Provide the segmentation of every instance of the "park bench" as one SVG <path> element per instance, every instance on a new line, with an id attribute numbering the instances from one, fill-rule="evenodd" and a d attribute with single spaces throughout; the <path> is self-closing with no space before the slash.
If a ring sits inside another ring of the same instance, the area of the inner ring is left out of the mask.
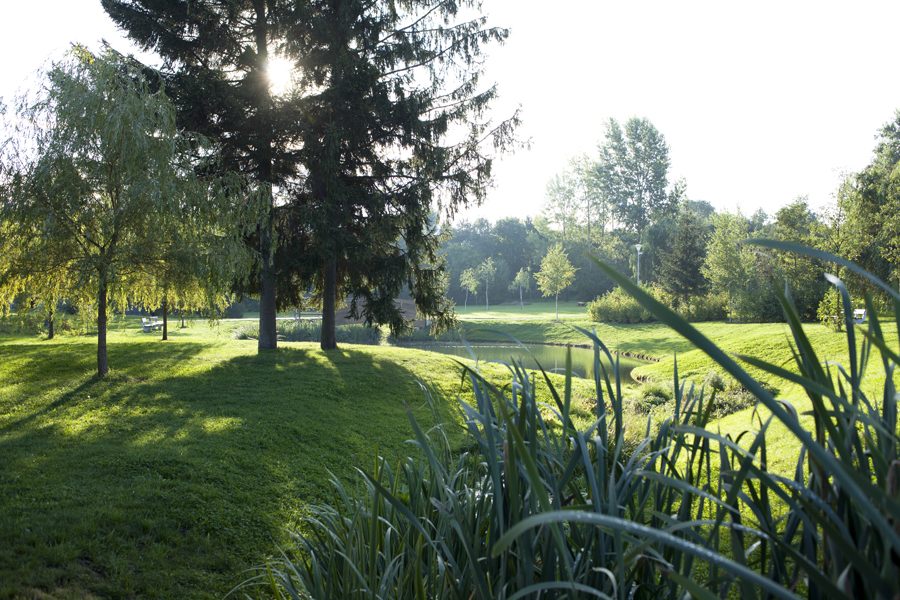
<path id="1" fill-rule="evenodd" d="M 853 317 L 854 323 L 858 324 L 862 324 L 866 322 L 866 309 L 854 309 L 853 313 Z"/>
<path id="2" fill-rule="evenodd" d="M 141 317 L 142 329 L 143 333 L 149 333 L 155 330 L 161 330 L 163 326 L 162 322 L 158 320 L 158 317 L 149 317 L 151 318 Z"/>

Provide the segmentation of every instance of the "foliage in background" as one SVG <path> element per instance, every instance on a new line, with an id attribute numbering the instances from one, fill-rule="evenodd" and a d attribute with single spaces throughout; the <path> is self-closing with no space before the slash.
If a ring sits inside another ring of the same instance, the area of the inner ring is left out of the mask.
<path id="1" fill-rule="evenodd" d="M 596 420 L 588 429 L 575 427 L 570 415 L 570 376 L 549 407 L 537 403 L 533 378 L 518 365 L 510 366 L 511 385 L 500 389 L 467 369 L 477 397 L 474 405 L 465 404 L 470 442 L 467 453 L 455 454 L 439 429 L 426 433 L 411 419 L 419 453 L 396 466 L 384 459 L 359 472 L 364 488 L 359 494 L 336 479 L 337 503 L 316 507 L 293 548 L 246 585 L 265 584 L 280 598 L 523 598 L 539 594 L 610 598 L 765 597 L 895 598 L 900 591 L 897 574 L 900 551 L 900 468 L 896 393 L 892 375 L 900 360 L 897 349 L 886 346 L 877 315 L 866 329 L 854 329 L 851 311 L 845 309 L 849 363 L 839 368 L 822 363 L 801 327 L 798 312 L 786 295 L 779 297 L 796 346 L 797 374 L 759 359 L 744 358 L 748 363 L 788 382 L 802 384 L 813 404 L 811 431 L 789 403 L 778 400 L 726 354 L 678 316 L 610 267 L 602 268 L 658 318 L 705 352 L 759 402 L 758 429 L 733 438 L 706 429 L 721 382 L 698 389 L 679 381 L 677 365 L 673 377 L 674 412 L 634 447 L 626 447 L 619 381 L 598 369 L 601 352 L 612 359 L 602 342 L 594 336 Z M 785 476 L 766 470 L 770 431 L 776 424 L 798 442 L 794 474 Z M 887 373 L 881 397 L 869 397 L 861 390 L 867 367 Z M 893 298 L 895 316 L 900 318 L 900 296 L 878 281 Z M 867 364 L 874 346 L 881 350 L 881 364 Z M 849 308 L 850 302 L 842 282 L 832 279 Z"/>

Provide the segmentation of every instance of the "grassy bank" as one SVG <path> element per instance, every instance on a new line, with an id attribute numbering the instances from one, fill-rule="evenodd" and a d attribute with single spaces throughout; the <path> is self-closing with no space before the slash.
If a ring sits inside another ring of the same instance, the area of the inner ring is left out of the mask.
<path id="1" fill-rule="evenodd" d="M 243 573 L 287 542 L 285 527 L 296 525 L 309 504 L 330 500 L 329 471 L 348 478 L 355 467 L 369 468 L 377 453 L 390 457 L 405 455 L 410 434 L 407 405 L 424 425 L 435 421 L 417 379 L 436 389 L 435 407 L 441 419 L 460 420 L 456 395 L 471 396 L 461 383 L 458 364 L 443 355 L 399 348 L 349 345 L 327 356 L 310 343 L 286 344 L 279 351 L 257 356 L 255 343 L 232 340 L 228 322 L 213 330 L 201 321 L 184 330 L 173 329 L 168 343 L 124 321 L 110 336 L 110 377 L 104 381 L 93 379 L 95 340 L 87 337 L 63 337 L 49 342 L 34 338 L 0 338 L 0 597 L 154 597 L 177 598 L 221 597 L 243 578 Z M 576 385 L 576 402 L 585 423 L 589 418 L 591 390 Z M 507 381 L 503 368 L 486 366 L 497 381 Z"/>

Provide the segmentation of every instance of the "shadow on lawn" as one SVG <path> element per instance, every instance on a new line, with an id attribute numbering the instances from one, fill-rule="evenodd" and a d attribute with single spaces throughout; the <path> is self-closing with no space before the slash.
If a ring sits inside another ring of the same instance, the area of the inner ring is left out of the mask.
<path id="1" fill-rule="evenodd" d="M 404 442 L 411 437 L 404 402 L 423 398 L 411 371 L 369 353 L 345 349 L 327 355 L 306 349 L 286 349 L 260 355 L 241 356 L 180 376 L 159 375 L 176 364 L 202 354 L 202 344 L 136 345 L 136 349 L 117 349 L 117 373 L 108 381 L 80 380 L 73 374 L 84 366 L 50 372 L 46 384 L 63 389 L 58 395 L 44 394 L 39 405 L 0 428 L 0 533 L 0 596 L 17 596 L 35 588 L 63 597 L 90 594 L 121 597 L 221 597 L 247 574 L 241 573 L 287 542 L 285 527 L 296 525 L 306 505 L 330 499 L 329 471 L 345 479 L 355 467 L 368 468 L 377 453 L 389 456 L 405 455 Z M 19 358 L 20 379 L 40 377 L 42 358 L 29 352 Z M 423 401 L 416 403 L 417 419 L 431 421 Z M 156 376 L 142 382 L 139 374 L 149 368 Z M 72 377 L 78 382 L 66 389 L 63 384 Z"/>

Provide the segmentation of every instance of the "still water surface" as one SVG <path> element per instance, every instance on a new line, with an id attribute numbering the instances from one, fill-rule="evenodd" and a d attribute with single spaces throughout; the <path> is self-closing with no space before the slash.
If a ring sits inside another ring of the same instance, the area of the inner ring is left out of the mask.
<path id="1" fill-rule="evenodd" d="M 510 363 L 511 360 L 521 361 L 527 369 L 538 369 L 538 363 L 549 372 L 565 373 L 566 347 L 538 344 L 521 346 L 498 344 L 472 343 L 470 347 L 479 361 Z M 579 377 L 593 378 L 593 348 L 572 347 L 573 374 Z M 409 346 L 466 358 L 472 358 L 469 347 L 454 343 L 428 343 L 426 344 L 409 344 Z M 620 356 L 620 368 L 623 382 L 634 382 L 631 372 L 634 368 L 648 363 L 637 359 Z M 609 365 L 605 357 L 601 353 L 601 359 L 609 370 Z"/>

